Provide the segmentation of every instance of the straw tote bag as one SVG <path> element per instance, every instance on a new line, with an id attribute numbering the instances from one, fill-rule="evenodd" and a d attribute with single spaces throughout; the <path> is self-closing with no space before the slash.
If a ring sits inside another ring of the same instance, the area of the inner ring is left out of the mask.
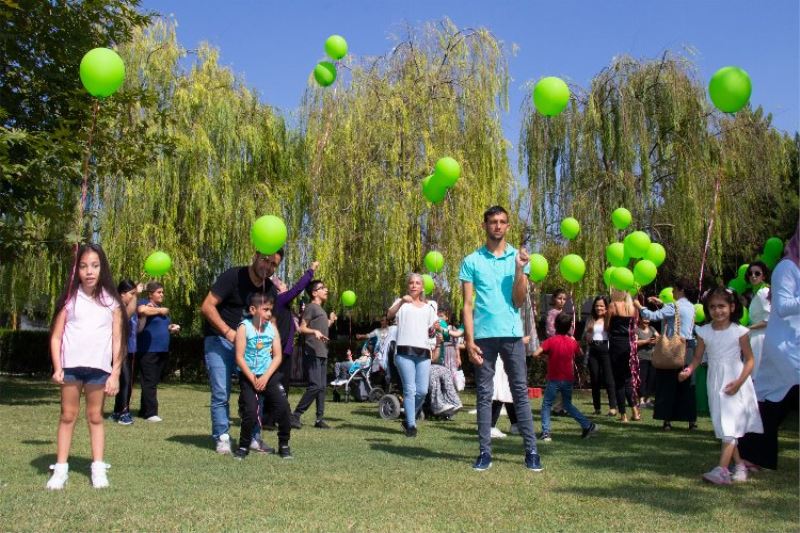
<path id="1" fill-rule="evenodd" d="M 676 301 L 675 306 L 675 325 L 672 337 L 665 335 L 660 336 L 656 342 L 651 364 L 655 369 L 670 370 L 680 369 L 685 366 L 686 340 L 680 336 L 680 314 L 678 305 Z"/>

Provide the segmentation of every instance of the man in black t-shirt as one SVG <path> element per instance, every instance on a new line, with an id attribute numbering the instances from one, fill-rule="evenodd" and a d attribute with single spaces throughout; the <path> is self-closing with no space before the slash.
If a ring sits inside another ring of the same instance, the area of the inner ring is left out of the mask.
<path id="1" fill-rule="evenodd" d="M 312 301 L 305 308 L 301 320 L 299 331 L 303 336 L 303 361 L 304 369 L 308 375 L 308 386 L 292 415 L 292 427 L 299 429 L 302 425 L 299 418 L 310 406 L 312 402 L 316 401 L 316 420 L 314 426 L 321 429 L 330 428 L 324 420 L 324 406 L 327 378 L 327 347 L 329 328 L 337 318 L 334 312 L 327 315 L 322 306 L 326 302 L 328 295 L 328 289 L 321 280 L 312 280 L 306 292 Z"/>
<path id="2" fill-rule="evenodd" d="M 216 280 L 201 307 L 201 312 L 206 320 L 204 326 L 204 344 L 205 360 L 211 388 L 211 399 L 210 406 L 212 430 L 212 437 L 216 443 L 216 452 L 223 454 L 231 453 L 229 430 L 230 422 L 229 401 L 231 389 L 231 376 L 236 368 L 234 350 L 234 343 L 236 331 L 243 317 L 249 295 L 254 292 L 264 292 L 276 298 L 277 292 L 270 278 L 274 273 L 277 264 L 275 254 L 267 255 L 256 252 L 249 266 L 233 267 L 221 274 Z M 256 451 L 269 451 L 260 440 L 251 444 L 251 448 L 257 447 Z"/>

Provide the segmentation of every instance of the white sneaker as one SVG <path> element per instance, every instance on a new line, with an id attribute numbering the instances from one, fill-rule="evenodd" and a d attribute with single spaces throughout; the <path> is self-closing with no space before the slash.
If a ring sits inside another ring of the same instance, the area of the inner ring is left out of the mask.
<path id="1" fill-rule="evenodd" d="M 146 421 L 153 422 L 161 422 L 163 419 L 157 415 L 153 415 L 153 416 L 147 418 Z"/>
<path id="2" fill-rule="evenodd" d="M 733 474 L 731 476 L 731 480 L 735 482 L 747 482 L 748 476 L 747 467 L 743 464 L 736 464 L 734 470 Z"/>
<path id="3" fill-rule="evenodd" d="M 517 424 L 511 424 L 509 434 L 514 435 L 520 435 L 520 432 L 518 428 Z"/>
<path id="4" fill-rule="evenodd" d="M 231 450 L 230 437 L 227 433 L 220 435 L 217 441 L 216 446 L 216 452 L 219 454 L 231 454 Z"/>
<path id="5" fill-rule="evenodd" d="M 95 488 L 105 488 L 109 487 L 109 482 L 107 476 L 107 471 L 110 467 L 110 465 L 101 461 L 94 461 L 91 465 L 91 476 L 92 486 Z"/>
<path id="6" fill-rule="evenodd" d="M 53 472 L 46 485 L 47 490 L 62 490 L 67 482 L 68 476 L 68 463 L 57 463 L 49 467 Z"/>
<path id="7" fill-rule="evenodd" d="M 468 411 L 468 414 L 477 414 L 477 409 L 473 409 Z"/>
<path id="8" fill-rule="evenodd" d="M 492 426 L 490 436 L 491 434 L 491 438 L 506 438 L 507 434 L 504 433 L 496 427 L 493 427 Z"/>

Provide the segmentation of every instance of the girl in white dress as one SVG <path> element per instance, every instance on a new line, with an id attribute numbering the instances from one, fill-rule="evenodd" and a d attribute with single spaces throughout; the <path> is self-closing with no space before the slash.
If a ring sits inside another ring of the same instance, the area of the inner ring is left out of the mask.
<path id="1" fill-rule="evenodd" d="M 716 437 L 723 440 L 719 465 L 703 475 L 704 480 L 717 484 L 729 484 L 733 481 L 747 481 L 747 469 L 738 452 L 737 439 L 749 432 L 764 433 L 753 384 L 750 377 L 754 364 L 754 358 L 748 335 L 749 329 L 738 324 L 738 319 L 742 312 L 734 294 L 728 289 L 719 287 L 702 295 L 706 317 L 711 317 L 711 323 L 696 328 L 697 346 L 692 363 L 678 375 L 680 382 L 688 379 L 700 363 L 705 352 L 708 359 L 708 375 L 707 379 L 709 408 Z M 735 464 L 733 477 L 728 469 L 732 458 Z"/>

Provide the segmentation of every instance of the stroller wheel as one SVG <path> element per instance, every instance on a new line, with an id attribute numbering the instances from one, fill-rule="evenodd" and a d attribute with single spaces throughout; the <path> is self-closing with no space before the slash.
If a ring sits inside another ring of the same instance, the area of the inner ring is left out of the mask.
<path id="1" fill-rule="evenodd" d="M 399 418 L 401 411 L 401 407 L 399 399 L 395 395 L 387 394 L 381 398 L 378 405 L 378 409 L 380 417 L 385 420 L 393 420 Z"/>
<path id="2" fill-rule="evenodd" d="M 385 394 L 384 389 L 376 387 L 371 390 L 368 395 L 368 401 L 375 403 L 380 401 L 380 400 Z"/>

